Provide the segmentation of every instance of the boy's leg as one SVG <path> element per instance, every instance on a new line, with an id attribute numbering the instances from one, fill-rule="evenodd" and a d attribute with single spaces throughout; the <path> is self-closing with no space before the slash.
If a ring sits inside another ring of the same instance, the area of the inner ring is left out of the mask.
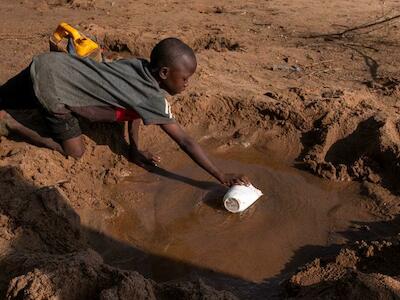
<path id="1" fill-rule="evenodd" d="M 85 150 L 80 127 L 78 119 L 64 106 L 64 109 L 60 109 L 58 113 L 44 112 L 46 122 L 50 130 L 55 141 L 58 141 L 62 148 L 65 155 L 71 156 L 75 158 L 80 158 L 84 154 Z"/>
<path id="2" fill-rule="evenodd" d="M 29 140 L 33 144 L 43 147 L 58 151 L 64 154 L 63 149 L 60 144 L 56 142 L 52 139 L 43 137 L 33 130 L 25 126 L 16 120 L 9 114 L 5 111 L 3 109 L 0 113 L 0 123 L 4 124 L 8 130 L 21 136 Z"/>
<path id="3" fill-rule="evenodd" d="M 19 135 L 29 140 L 33 144 L 37 146 L 44 147 L 57 151 L 65 155 L 71 156 L 75 158 L 79 158 L 84 154 L 85 149 L 81 135 L 67 139 L 61 142 L 62 143 L 57 143 L 54 139 L 50 138 L 43 137 L 36 132 L 29 128 L 21 124 L 5 111 L 0 111 L 0 122 L 4 122 L 4 123 L 10 131 Z"/>
<path id="4" fill-rule="evenodd" d="M 33 144 L 55 150 L 65 155 L 69 155 L 78 158 L 82 156 L 85 150 L 80 132 L 79 124 L 76 118 L 72 116 L 69 112 L 64 116 L 57 116 L 44 112 L 45 118 L 53 133 L 58 142 L 54 139 L 42 136 L 35 131 L 20 123 L 8 113 L 4 109 L 12 109 L 16 110 L 25 109 L 43 109 L 36 97 L 33 90 L 30 74 L 30 67 L 28 67 L 6 82 L 5 84 L 0 86 L 0 135 L 5 134 L 7 130 L 11 131 L 27 139 Z"/>
<path id="5" fill-rule="evenodd" d="M 30 68 L 29 66 L 18 74 L 7 81 L 7 82 L 0 86 L 0 135 L 7 135 L 11 131 L 26 138 L 35 145 L 42 146 L 62 152 L 63 152 L 61 146 L 53 140 L 49 138 L 45 138 L 39 135 L 38 133 L 22 124 L 13 117 L 5 110 L 15 110 L 36 109 L 41 107 L 34 93 L 30 73 Z"/>

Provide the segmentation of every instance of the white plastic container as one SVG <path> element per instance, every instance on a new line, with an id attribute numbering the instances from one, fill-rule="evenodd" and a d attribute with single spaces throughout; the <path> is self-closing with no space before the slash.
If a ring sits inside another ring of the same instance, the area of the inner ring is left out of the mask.
<path id="1" fill-rule="evenodd" d="M 224 205 L 227 210 L 233 213 L 236 213 L 244 211 L 263 195 L 263 193 L 252 185 L 247 186 L 243 185 L 234 185 L 228 190 L 223 199 Z"/>

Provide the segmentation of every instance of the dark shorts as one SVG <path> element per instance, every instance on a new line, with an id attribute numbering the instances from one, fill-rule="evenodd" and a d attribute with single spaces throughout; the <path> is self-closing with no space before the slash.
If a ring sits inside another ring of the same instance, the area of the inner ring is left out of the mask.
<path id="1" fill-rule="evenodd" d="M 64 141 L 81 135 L 81 131 L 78 119 L 73 114 L 73 113 L 66 108 L 61 114 L 55 114 L 48 111 L 42 106 L 35 95 L 30 74 L 30 67 L 28 67 L 14 77 L 7 81 L 4 85 L 0 86 L 0 110 L 20 110 L 39 109 L 41 112 L 50 131 L 51 137 L 58 141 Z"/>

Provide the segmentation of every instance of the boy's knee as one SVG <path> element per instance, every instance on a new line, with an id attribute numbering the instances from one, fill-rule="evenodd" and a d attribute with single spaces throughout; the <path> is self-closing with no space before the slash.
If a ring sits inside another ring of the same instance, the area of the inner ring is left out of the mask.
<path id="1" fill-rule="evenodd" d="M 70 156 L 76 159 L 80 159 L 83 155 L 85 151 L 86 150 L 82 148 L 80 149 L 68 149 L 68 151 L 67 152 L 64 148 L 64 151 L 65 155 Z"/>
<path id="2" fill-rule="evenodd" d="M 65 155 L 73 157 L 77 159 L 81 158 L 85 152 L 85 148 L 81 138 L 80 136 L 78 137 L 72 138 L 62 142 L 62 146 Z"/>

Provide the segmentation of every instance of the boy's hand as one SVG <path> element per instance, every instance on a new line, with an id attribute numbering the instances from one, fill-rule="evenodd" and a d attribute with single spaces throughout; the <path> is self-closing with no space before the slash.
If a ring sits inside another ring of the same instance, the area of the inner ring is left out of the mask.
<path id="1" fill-rule="evenodd" d="M 135 149 L 131 149 L 130 152 L 130 160 L 140 166 L 148 165 L 157 166 L 157 164 L 161 161 L 160 157 L 151 153 L 147 151 L 140 151 Z"/>
<path id="2" fill-rule="evenodd" d="M 230 187 L 234 185 L 245 185 L 247 186 L 251 184 L 249 180 L 246 176 L 239 174 L 223 174 L 222 179 L 220 180 L 223 185 Z"/>

